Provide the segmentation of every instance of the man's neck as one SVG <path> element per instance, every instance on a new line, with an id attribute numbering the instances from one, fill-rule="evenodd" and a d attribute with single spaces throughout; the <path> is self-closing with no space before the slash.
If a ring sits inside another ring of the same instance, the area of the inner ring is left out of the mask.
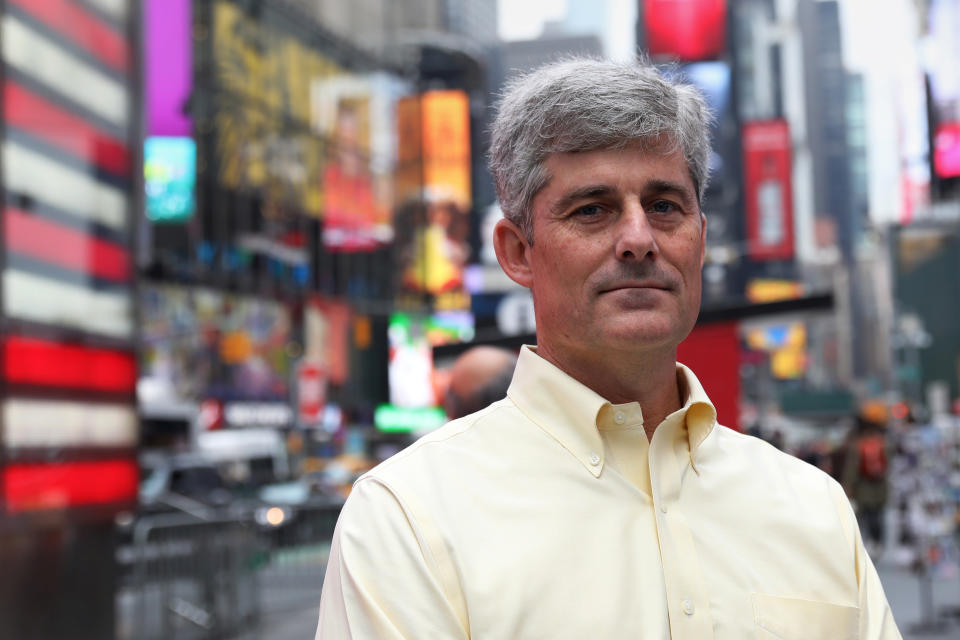
<path id="1" fill-rule="evenodd" d="M 675 350 L 655 353 L 646 353 L 641 357 L 620 355 L 616 357 L 600 358 L 593 354 L 578 354 L 572 357 L 552 349 L 547 345 L 539 345 L 536 351 L 539 355 L 613 404 L 639 402 L 643 414 L 645 431 L 651 439 L 656 428 L 668 415 L 681 408 L 683 401 L 677 378 Z"/>

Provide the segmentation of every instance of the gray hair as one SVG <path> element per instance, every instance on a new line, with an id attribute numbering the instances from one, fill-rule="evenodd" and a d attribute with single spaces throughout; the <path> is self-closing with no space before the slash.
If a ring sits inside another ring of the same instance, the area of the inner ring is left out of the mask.
<path id="1" fill-rule="evenodd" d="M 651 149 L 682 150 L 701 203 L 708 182 L 709 128 L 712 118 L 704 99 L 696 88 L 668 80 L 648 62 L 622 63 L 589 58 L 573 58 L 549 64 L 508 82 L 491 133 L 490 165 L 504 217 L 516 224 L 532 240 L 532 202 L 535 196 L 551 180 L 543 163 L 551 153 L 623 148 L 629 144 L 639 142 Z"/>

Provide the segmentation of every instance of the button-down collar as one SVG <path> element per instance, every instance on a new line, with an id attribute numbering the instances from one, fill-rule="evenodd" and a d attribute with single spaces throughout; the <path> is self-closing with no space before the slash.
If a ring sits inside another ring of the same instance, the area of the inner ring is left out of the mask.
<path id="1" fill-rule="evenodd" d="M 597 428 L 597 418 L 603 406 L 611 404 L 601 396 L 535 353 L 532 347 L 526 346 L 521 350 L 513 379 L 507 395 L 528 418 L 551 436 L 579 460 L 592 475 L 599 477 L 603 468 L 603 444 Z"/>
<path id="2" fill-rule="evenodd" d="M 599 477 L 603 469 L 603 445 L 599 429 L 642 423 L 642 408 L 636 403 L 613 405 L 604 398 L 537 354 L 534 347 L 526 346 L 521 349 L 514 377 L 507 395 L 525 415 L 576 457 L 593 476 Z M 686 436 L 672 444 L 683 446 L 696 472 L 695 455 L 698 448 L 716 426 L 716 411 L 695 375 L 685 365 L 677 364 L 677 377 L 684 403 L 681 408 L 668 416 L 658 428 L 668 427 L 672 439 Z"/>

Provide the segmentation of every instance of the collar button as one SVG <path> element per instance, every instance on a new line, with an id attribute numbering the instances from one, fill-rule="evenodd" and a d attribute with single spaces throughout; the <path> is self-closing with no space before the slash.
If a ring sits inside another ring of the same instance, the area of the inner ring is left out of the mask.
<path id="1" fill-rule="evenodd" d="M 601 459 L 599 455 L 595 453 L 594 453 L 589 457 L 590 464 L 594 466 L 598 466 L 600 463 Z"/>

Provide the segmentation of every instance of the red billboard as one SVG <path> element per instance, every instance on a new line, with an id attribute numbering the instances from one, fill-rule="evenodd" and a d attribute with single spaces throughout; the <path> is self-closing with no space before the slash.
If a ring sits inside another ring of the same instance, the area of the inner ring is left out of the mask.
<path id="1" fill-rule="evenodd" d="M 791 143 L 788 123 L 782 119 L 745 123 L 742 130 L 744 161 L 745 202 L 747 220 L 747 246 L 750 257 L 755 260 L 790 260 L 794 255 L 794 242 L 791 171 Z"/>
<path id="2" fill-rule="evenodd" d="M 687 62 L 718 59 L 724 51 L 726 35 L 726 0 L 643 0 L 643 18 L 645 23 L 647 48 L 651 56 L 672 58 Z"/>
<path id="3" fill-rule="evenodd" d="M 718 423 L 741 432 L 740 421 L 740 341 L 737 322 L 723 322 L 712 324 L 698 324 L 691 333 L 678 347 L 677 360 L 690 368 L 695 374 L 716 408 Z"/>
<path id="4" fill-rule="evenodd" d="M 960 177 L 960 122 L 946 122 L 937 127 L 934 138 L 934 167 L 937 177 L 944 178 Z"/>

